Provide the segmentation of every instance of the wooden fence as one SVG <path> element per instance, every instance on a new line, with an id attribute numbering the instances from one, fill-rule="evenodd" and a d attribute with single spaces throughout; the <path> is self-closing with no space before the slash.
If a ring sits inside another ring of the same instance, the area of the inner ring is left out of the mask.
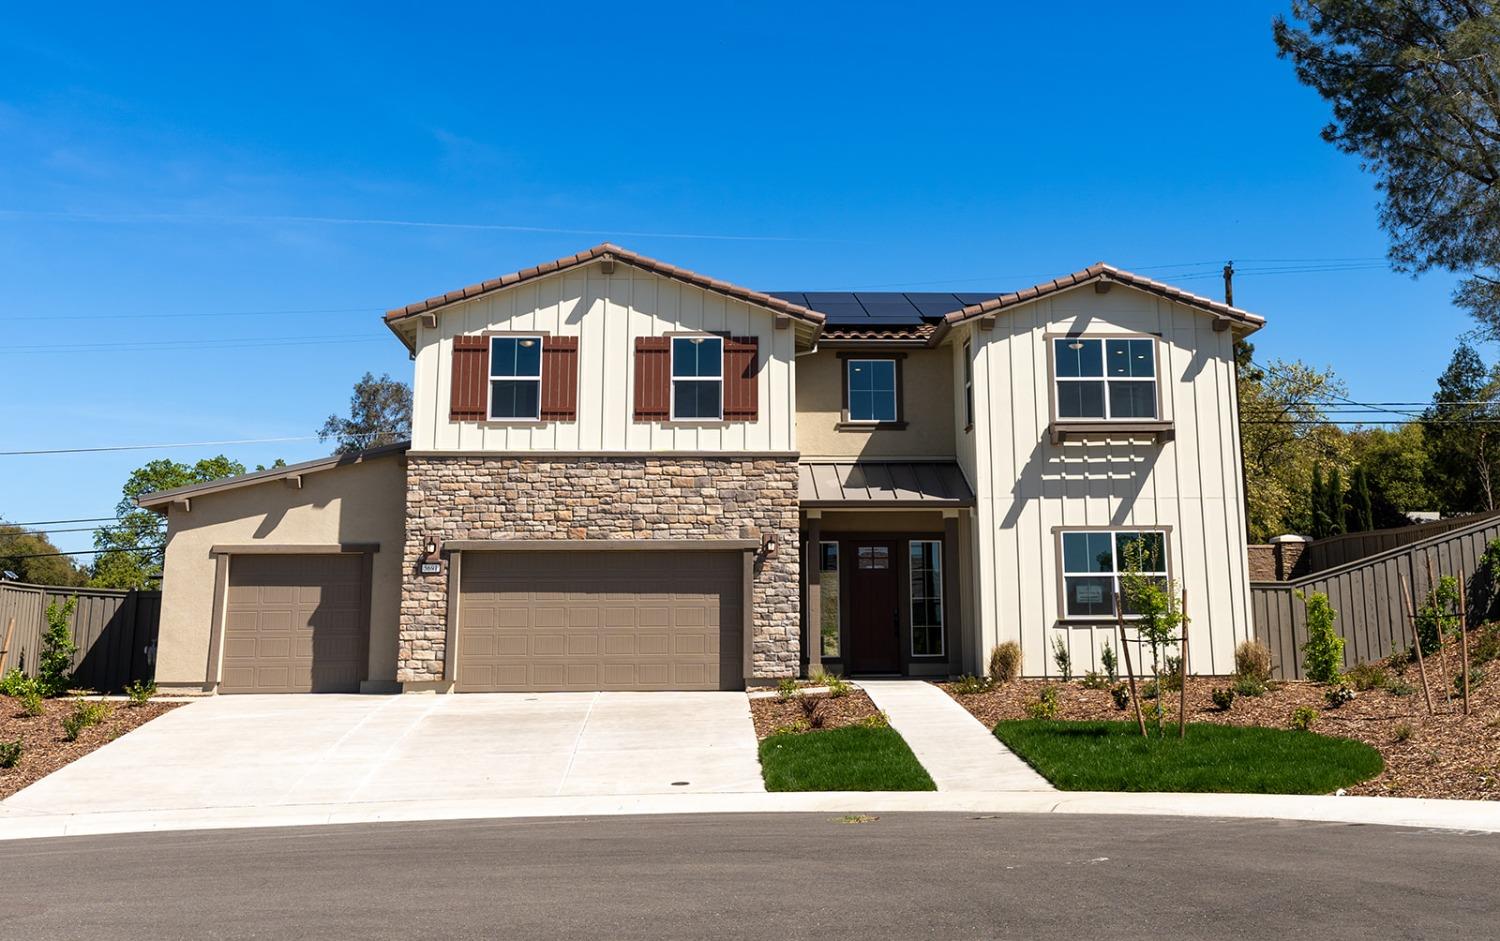
<path id="1" fill-rule="evenodd" d="M 1491 606 L 1490 587 L 1485 579 L 1476 578 L 1480 557 L 1490 541 L 1500 537 L 1500 513 L 1467 518 L 1459 528 L 1448 528 L 1422 539 L 1286 582 L 1251 582 L 1251 601 L 1256 637 L 1271 649 L 1275 677 L 1285 679 L 1302 679 L 1301 647 L 1307 640 L 1305 605 L 1293 592 L 1324 592 L 1337 613 L 1335 628 L 1345 640 L 1345 666 L 1387 657 L 1393 650 L 1409 646 L 1412 639 L 1402 598 L 1401 577 L 1405 578 L 1419 605 L 1431 586 L 1428 563 L 1436 577 L 1463 573 L 1468 579 L 1471 611 L 1485 611 Z"/>
<path id="2" fill-rule="evenodd" d="M 1336 567 L 1363 560 L 1385 551 L 1420 542 L 1442 534 L 1466 528 L 1486 519 L 1500 517 L 1500 512 L 1480 515 L 1465 515 L 1418 524 L 1328 537 L 1308 543 L 1298 564 L 1298 572 L 1313 575 Z"/>
<path id="3" fill-rule="evenodd" d="M 0 582 L 0 645 L 4 645 L 7 626 L 15 619 L 3 669 L 19 667 L 29 675 L 35 675 L 42 637 L 47 628 L 45 613 L 51 603 L 64 604 L 69 597 L 77 597 L 77 605 L 71 620 L 73 639 L 78 648 L 72 664 L 77 685 L 102 691 L 117 691 L 134 680 L 150 681 L 154 676 L 155 654 L 161 606 L 161 592 L 39 586 L 15 582 Z"/>

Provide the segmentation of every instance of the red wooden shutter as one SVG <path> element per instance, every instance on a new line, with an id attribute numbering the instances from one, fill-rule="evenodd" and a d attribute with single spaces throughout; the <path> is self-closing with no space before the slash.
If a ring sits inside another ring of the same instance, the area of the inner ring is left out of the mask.
<path id="1" fill-rule="evenodd" d="M 671 339 L 666 337 L 637 337 L 635 347 L 634 418 L 637 423 L 670 419 L 671 381 Z"/>
<path id="2" fill-rule="evenodd" d="M 753 422 L 758 420 L 758 337 L 730 337 L 724 342 L 724 389 L 723 416 L 726 421 L 740 421 Z"/>
<path id="3" fill-rule="evenodd" d="M 540 416 L 541 420 L 576 421 L 577 386 L 578 382 L 578 337 L 547 336 L 543 338 L 542 381 Z"/>
<path id="4" fill-rule="evenodd" d="M 489 340 L 482 336 L 458 336 L 453 339 L 450 397 L 450 421 L 482 421 L 488 417 L 489 365 Z"/>

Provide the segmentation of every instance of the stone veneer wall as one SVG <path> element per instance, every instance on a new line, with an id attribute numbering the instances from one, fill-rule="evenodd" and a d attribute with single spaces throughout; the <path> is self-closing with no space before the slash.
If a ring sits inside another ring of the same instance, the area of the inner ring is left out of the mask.
<path id="1" fill-rule="evenodd" d="M 753 585 L 752 661 L 746 673 L 759 677 L 796 676 L 800 670 L 799 505 L 797 461 L 792 458 L 685 457 L 657 456 L 561 459 L 506 456 L 423 456 L 411 453 L 407 463 L 406 531 L 397 669 L 398 680 L 412 684 L 442 681 L 448 598 L 446 576 L 422 576 L 415 573 L 426 537 L 436 533 L 443 541 L 501 539 L 740 539 L 748 526 L 777 539 L 778 551 L 757 562 Z"/>

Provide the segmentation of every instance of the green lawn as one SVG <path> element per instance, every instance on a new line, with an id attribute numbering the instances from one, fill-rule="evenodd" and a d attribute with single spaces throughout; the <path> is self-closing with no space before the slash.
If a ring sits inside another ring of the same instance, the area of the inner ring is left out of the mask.
<path id="1" fill-rule="evenodd" d="M 896 791 L 935 790 L 935 784 L 895 729 L 848 726 L 843 728 L 797 733 L 778 733 L 761 742 L 759 748 L 763 776 L 768 791 Z"/>
<path id="2" fill-rule="evenodd" d="M 1376 749 L 1359 742 L 1307 732 L 1269 728 L 1189 724 L 1186 741 L 1178 739 L 1175 724 L 1164 739 L 1143 739 L 1133 722 L 1023 720 L 1000 722 L 994 735 L 1061 790 L 1279 793 L 1284 794 L 1322 794 L 1372 778 L 1383 770 L 1383 760 Z"/>

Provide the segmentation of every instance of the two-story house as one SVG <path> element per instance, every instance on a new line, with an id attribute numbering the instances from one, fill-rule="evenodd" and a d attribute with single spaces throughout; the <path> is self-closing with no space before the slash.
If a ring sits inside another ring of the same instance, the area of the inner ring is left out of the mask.
<path id="1" fill-rule="evenodd" d="M 235 692 L 361 690 L 488 691 L 733 688 L 821 668 L 848 675 L 946 676 L 983 672 L 987 650 L 1003 640 L 1020 642 L 1028 676 L 1051 672 L 1053 644 L 1066 645 L 1076 670 L 1089 669 L 1115 631 L 1115 600 L 1126 559 L 1189 587 L 1193 672 L 1228 672 L 1234 645 L 1251 634 L 1232 343 L 1264 322 L 1257 316 L 1102 264 L 1013 293 L 764 293 L 703 276 L 608 245 L 390 311 L 385 323 L 414 358 L 412 441 L 142 497 L 169 520 L 157 673 L 160 686 Z"/>

